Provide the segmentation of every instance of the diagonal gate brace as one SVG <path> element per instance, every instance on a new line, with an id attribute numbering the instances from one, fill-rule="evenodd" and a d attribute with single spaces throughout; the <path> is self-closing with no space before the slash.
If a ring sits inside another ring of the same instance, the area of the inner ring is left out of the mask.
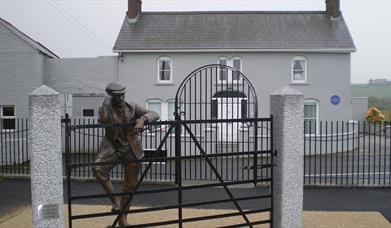
<path id="1" fill-rule="evenodd" d="M 232 201 L 235 205 L 240 214 L 243 218 L 248 226 L 249 227 L 253 227 L 251 223 L 246 215 L 238 203 L 220 175 L 215 167 L 206 154 L 204 150 L 194 135 L 189 127 L 184 123 L 182 123 L 186 130 L 189 134 L 192 139 L 195 143 L 197 147 L 200 151 L 210 166 L 212 170 L 215 174 L 221 184 L 222 185 Z"/>

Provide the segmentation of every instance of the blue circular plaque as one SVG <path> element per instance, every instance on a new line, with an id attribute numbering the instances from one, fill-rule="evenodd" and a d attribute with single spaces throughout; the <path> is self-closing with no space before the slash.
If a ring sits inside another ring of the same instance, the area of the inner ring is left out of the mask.
<path id="1" fill-rule="evenodd" d="M 338 95 L 334 95 L 330 98 L 330 102 L 334 105 L 338 105 L 339 104 L 341 99 L 340 98 Z"/>

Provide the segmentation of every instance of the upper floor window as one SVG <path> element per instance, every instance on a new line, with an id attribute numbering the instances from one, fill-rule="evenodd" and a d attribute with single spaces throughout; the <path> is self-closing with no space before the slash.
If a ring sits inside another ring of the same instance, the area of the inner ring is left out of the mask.
<path id="1" fill-rule="evenodd" d="M 0 106 L 0 108 L 1 130 L 14 130 L 16 129 L 15 116 L 15 107 L 13 106 Z"/>
<path id="2" fill-rule="evenodd" d="M 307 61 L 305 57 L 299 56 L 297 56 L 293 58 L 292 63 L 292 82 L 295 83 L 300 83 L 307 82 Z"/>
<path id="3" fill-rule="evenodd" d="M 240 73 L 238 73 L 242 71 L 242 62 L 240 58 L 238 57 L 236 57 L 232 59 L 232 66 L 236 71 L 237 69 L 237 72 L 233 72 L 232 79 L 233 80 L 234 80 L 238 81 L 240 78 Z"/>
<path id="4" fill-rule="evenodd" d="M 228 69 L 226 68 L 220 67 L 219 75 L 219 79 L 220 81 L 224 81 L 228 80 Z M 218 62 L 219 65 L 222 65 L 227 66 L 228 65 L 227 61 L 229 61 L 225 58 L 220 58 Z"/>
<path id="5" fill-rule="evenodd" d="M 158 59 L 158 82 L 161 83 L 169 83 L 173 82 L 172 73 L 172 59 L 168 57 L 162 57 Z"/>
<path id="6" fill-rule="evenodd" d="M 221 67 L 219 73 L 219 80 L 222 82 L 236 82 L 240 80 L 240 73 L 242 70 L 242 61 L 240 57 L 234 57 L 230 59 L 229 59 L 225 57 L 220 57 L 218 60 L 218 64 L 228 66 L 233 68 L 237 71 L 233 71 L 229 70 L 226 68 Z"/>
<path id="7" fill-rule="evenodd" d="M 304 133 L 307 134 L 316 134 L 318 129 L 319 115 L 319 102 L 315 100 L 309 99 L 304 101 Z"/>

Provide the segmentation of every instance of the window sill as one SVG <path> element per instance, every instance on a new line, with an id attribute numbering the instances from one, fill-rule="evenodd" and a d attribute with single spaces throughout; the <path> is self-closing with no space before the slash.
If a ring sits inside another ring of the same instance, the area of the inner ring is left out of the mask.
<path id="1" fill-rule="evenodd" d="M 291 82 L 290 85 L 310 85 L 310 83 L 306 82 Z"/>
<path id="2" fill-rule="evenodd" d="M 172 86 L 176 84 L 173 82 L 156 82 L 155 85 L 158 86 Z"/>

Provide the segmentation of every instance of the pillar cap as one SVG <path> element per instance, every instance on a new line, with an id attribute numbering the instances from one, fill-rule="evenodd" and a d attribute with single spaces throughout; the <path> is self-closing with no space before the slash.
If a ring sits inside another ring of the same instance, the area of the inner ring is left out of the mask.
<path id="1" fill-rule="evenodd" d="M 58 95 L 59 93 L 53 89 L 45 85 L 41 85 L 41 86 L 34 90 L 30 95 L 31 96 L 47 96 Z"/>

